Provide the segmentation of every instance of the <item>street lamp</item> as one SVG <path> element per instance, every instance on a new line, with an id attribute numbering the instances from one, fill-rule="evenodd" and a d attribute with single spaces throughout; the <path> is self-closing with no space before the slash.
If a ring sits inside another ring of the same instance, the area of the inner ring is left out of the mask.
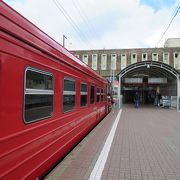
<path id="1" fill-rule="evenodd" d="M 65 47 L 65 41 L 67 38 L 64 34 L 63 36 L 63 47 Z"/>

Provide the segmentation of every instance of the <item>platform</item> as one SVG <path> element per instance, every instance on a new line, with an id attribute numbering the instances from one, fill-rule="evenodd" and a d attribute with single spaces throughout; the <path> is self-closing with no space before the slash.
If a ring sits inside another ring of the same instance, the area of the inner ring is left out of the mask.
<path id="1" fill-rule="evenodd" d="M 140 107 L 138 110 L 131 105 L 126 106 L 124 105 L 121 114 L 119 109 L 113 110 L 85 139 L 79 143 L 49 175 L 44 179 L 49 180 L 93 180 L 91 179 L 98 180 L 98 179 L 105 180 L 180 180 L 180 113 L 173 109 L 156 108 L 152 106 Z M 106 148 L 102 156 L 102 152 L 107 142 L 106 140 L 112 131 L 112 127 L 114 127 L 114 123 L 117 123 L 117 127 L 114 134 L 108 155 L 106 160 L 103 156 L 108 151 Z M 121 118 L 116 118 L 119 113 L 120 117 Z"/>

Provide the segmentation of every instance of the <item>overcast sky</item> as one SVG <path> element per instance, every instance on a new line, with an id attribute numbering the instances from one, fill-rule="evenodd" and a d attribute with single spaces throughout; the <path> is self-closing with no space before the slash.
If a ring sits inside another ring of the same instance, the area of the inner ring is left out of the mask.
<path id="1" fill-rule="evenodd" d="M 122 49 L 127 48 L 147 48 L 156 46 L 166 28 L 170 22 L 177 9 L 178 5 L 180 5 L 180 0 L 3 0 L 16 10 L 62 45 L 63 33 L 67 38 L 65 42 L 66 48 L 70 50 L 99 49 L 111 49 L 118 48 Z M 158 47 L 162 47 L 167 38 L 180 38 L 180 11 L 174 19 L 170 27 L 158 45 Z"/>

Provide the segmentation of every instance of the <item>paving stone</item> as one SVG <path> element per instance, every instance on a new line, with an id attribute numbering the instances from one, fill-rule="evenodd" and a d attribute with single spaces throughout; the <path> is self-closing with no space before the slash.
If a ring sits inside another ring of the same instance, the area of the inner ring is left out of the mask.
<path id="1" fill-rule="evenodd" d="M 141 107 L 137 109 L 130 105 L 124 105 L 122 111 L 121 117 L 119 121 L 112 145 L 100 180 L 176 180 L 180 180 L 180 113 L 173 109 L 166 109 L 149 106 Z M 71 153 L 71 158 L 64 159 L 64 164 L 62 161 L 58 171 L 59 180 L 71 177 L 71 180 L 80 179 L 87 180 L 89 177 L 95 164 L 107 137 L 119 110 L 115 110 L 90 133 L 89 136 L 84 139 L 78 147 L 79 149 Z M 57 177 L 54 170 L 53 172 L 53 177 Z M 54 180 L 51 175 L 49 180 Z"/>

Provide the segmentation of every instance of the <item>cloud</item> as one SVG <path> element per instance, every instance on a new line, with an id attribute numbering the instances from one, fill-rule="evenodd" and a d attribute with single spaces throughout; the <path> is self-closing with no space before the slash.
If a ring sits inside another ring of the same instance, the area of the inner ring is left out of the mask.
<path id="1" fill-rule="evenodd" d="M 164 31 L 172 16 L 169 8 L 164 8 L 158 12 L 154 12 L 153 8 L 145 5 L 140 4 L 136 1 L 130 1 L 126 2 L 122 2 L 125 4 L 115 4 L 115 8 L 119 7 L 120 14 L 118 19 L 116 19 L 116 27 L 110 32 L 105 32 L 103 37 L 100 39 L 98 39 L 98 43 L 101 44 L 101 47 L 108 48 L 130 48 L 155 47 L 159 39 Z M 162 47 L 164 42 L 166 38 L 172 37 L 180 37 L 180 33 L 178 30 L 180 27 L 180 17 L 177 16 L 168 32 L 165 35 L 163 39 L 160 44 Z M 111 22 L 107 25 L 111 26 Z M 98 44 L 95 41 L 94 44 Z"/>
<path id="2" fill-rule="evenodd" d="M 10 5 L 57 41 L 61 43 L 63 34 L 65 34 L 68 39 L 66 41 L 66 47 L 69 49 L 98 49 L 107 48 L 105 49 L 114 48 L 134 48 L 155 47 L 158 41 L 171 19 L 178 2 L 178 1 L 170 6 L 161 5 L 161 7 L 158 11 L 154 11 L 154 8 L 141 0 L 128 0 L 124 1 L 112 0 L 69 0 L 64 1 L 58 0 L 60 9 L 57 6 L 54 1 L 44 0 L 22 0 L 10 1 L 6 0 Z M 180 15 L 178 14 L 167 32 L 158 46 L 163 46 L 164 40 L 171 37 L 180 37 Z M 65 16 L 69 16 L 69 22 L 67 19 Z"/>

